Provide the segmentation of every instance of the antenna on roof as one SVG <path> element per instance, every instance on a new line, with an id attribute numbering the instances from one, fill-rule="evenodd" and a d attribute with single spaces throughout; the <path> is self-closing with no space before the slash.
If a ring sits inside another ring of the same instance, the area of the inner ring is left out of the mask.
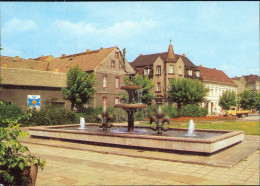
<path id="1" fill-rule="evenodd" d="M 170 45 L 171 43 L 171 36 L 170 38 Z"/>

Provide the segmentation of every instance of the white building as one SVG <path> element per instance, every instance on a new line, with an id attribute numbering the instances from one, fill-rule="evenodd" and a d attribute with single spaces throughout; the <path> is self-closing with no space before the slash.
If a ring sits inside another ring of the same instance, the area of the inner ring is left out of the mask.
<path id="1" fill-rule="evenodd" d="M 221 108 L 219 105 L 219 97 L 225 92 L 229 90 L 234 91 L 237 93 L 237 85 L 222 71 L 214 69 L 206 68 L 201 66 L 197 67 L 199 68 L 202 79 L 203 84 L 210 90 L 206 97 L 206 102 L 202 104 L 202 106 L 207 108 L 208 110 L 208 114 L 211 115 L 219 115 L 221 112 Z"/>

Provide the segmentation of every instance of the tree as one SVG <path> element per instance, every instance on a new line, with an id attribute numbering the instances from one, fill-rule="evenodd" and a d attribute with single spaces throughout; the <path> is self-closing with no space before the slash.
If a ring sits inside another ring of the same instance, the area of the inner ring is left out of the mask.
<path id="1" fill-rule="evenodd" d="M 222 96 L 219 97 L 219 105 L 224 109 L 229 110 L 231 106 L 236 106 L 237 100 L 236 93 L 233 91 L 228 91 L 224 92 Z"/>
<path id="2" fill-rule="evenodd" d="M 143 76 L 139 74 L 137 74 L 133 80 L 133 84 L 142 87 L 142 92 L 141 101 L 146 104 L 151 105 L 151 100 L 152 100 L 154 96 L 151 90 L 155 85 L 154 85 L 153 81 L 146 76 Z M 124 81 L 125 84 L 128 85 L 130 81 L 129 76 L 125 76 Z"/>
<path id="3" fill-rule="evenodd" d="M 65 100 L 69 100 L 71 103 L 71 109 L 72 111 L 75 106 L 77 110 L 81 109 L 85 103 L 86 104 L 90 103 L 93 99 L 96 92 L 96 88 L 94 87 L 96 84 L 96 78 L 94 73 L 88 74 L 81 70 L 77 64 L 76 66 L 72 66 L 67 74 L 67 87 L 63 88 L 62 89 L 62 93 L 63 97 Z"/>
<path id="4" fill-rule="evenodd" d="M 239 95 L 240 100 L 239 103 L 243 109 L 249 110 L 250 109 L 255 108 L 255 104 L 256 102 L 252 92 L 249 90 L 246 89 L 240 94 Z"/>
<path id="5" fill-rule="evenodd" d="M 256 110 L 258 110 L 260 113 L 260 93 L 257 93 L 255 102 L 255 106 Z"/>
<path id="6" fill-rule="evenodd" d="M 181 78 L 175 79 L 176 78 L 172 79 L 171 78 L 169 85 L 169 94 L 168 92 L 169 97 L 172 101 L 177 103 L 179 109 L 183 106 L 187 105 L 188 104 L 193 104 L 197 105 L 205 100 L 204 99 L 204 98 L 208 91 L 208 90 L 199 80 L 195 80 L 186 78 L 179 79 Z"/>

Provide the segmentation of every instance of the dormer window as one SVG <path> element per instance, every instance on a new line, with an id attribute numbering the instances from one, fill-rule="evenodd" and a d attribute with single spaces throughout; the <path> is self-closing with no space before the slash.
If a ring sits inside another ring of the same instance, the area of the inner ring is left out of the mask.
<path id="1" fill-rule="evenodd" d="M 111 68 L 115 68 L 115 61 L 111 61 Z"/>
<path id="2" fill-rule="evenodd" d="M 161 75 L 161 66 L 157 66 L 156 69 L 156 73 L 157 75 Z"/>
<path id="3" fill-rule="evenodd" d="M 188 71 L 188 75 L 191 76 L 192 76 L 192 70 L 186 70 Z"/>
<path id="4" fill-rule="evenodd" d="M 144 75 L 148 75 L 150 73 L 150 69 L 149 68 L 145 68 L 144 71 Z"/>
<path id="5" fill-rule="evenodd" d="M 200 72 L 198 71 L 195 72 L 196 77 L 200 77 Z"/>

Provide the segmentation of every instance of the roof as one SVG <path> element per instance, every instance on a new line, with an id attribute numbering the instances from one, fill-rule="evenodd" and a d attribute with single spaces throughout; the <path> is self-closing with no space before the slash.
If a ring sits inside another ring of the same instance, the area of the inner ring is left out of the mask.
<path id="1" fill-rule="evenodd" d="M 1 66 L 5 67 L 6 68 L 15 68 L 22 69 L 39 70 L 46 71 L 49 63 L 37 60 L 29 59 L 23 59 L 18 56 L 14 57 L 1 56 L 0 61 L 1 59 Z"/>
<path id="2" fill-rule="evenodd" d="M 246 79 L 247 83 L 255 83 L 256 81 L 260 81 L 260 76 L 251 74 L 252 75 L 244 76 Z"/>
<path id="3" fill-rule="evenodd" d="M 54 72 L 45 71 L 37 70 L 22 69 L 14 68 L 3 68 L 2 66 L 1 71 L 1 75 L 3 78 L 1 83 L 4 85 L 12 85 L 29 86 L 33 86 L 54 87 L 66 87 L 66 83 L 67 75 L 66 73 Z"/>
<path id="4" fill-rule="evenodd" d="M 102 48 L 99 50 L 89 51 L 81 53 L 59 57 L 53 58 L 49 63 L 49 65 L 48 70 L 52 71 L 56 69 L 59 69 L 60 72 L 65 72 L 69 71 L 70 67 L 75 65 L 78 64 L 80 68 L 84 71 L 93 71 L 108 57 L 111 52 L 118 48 L 119 47 L 113 47 L 109 48 Z"/>
<path id="5" fill-rule="evenodd" d="M 236 86 L 236 85 L 223 71 L 215 69 L 216 68 L 212 69 L 204 67 L 198 66 L 199 71 L 200 69 L 200 74 L 203 81 L 216 83 L 232 85 L 232 86 Z"/>
<path id="6" fill-rule="evenodd" d="M 132 67 L 136 67 L 147 66 L 153 65 L 153 64 L 158 57 L 159 57 L 164 61 L 166 61 L 168 54 L 168 52 L 162 52 L 164 53 L 159 53 L 144 55 L 139 55 L 131 64 Z M 177 60 L 181 57 L 186 67 L 192 67 L 196 68 L 196 66 L 186 57 L 181 55 L 175 54 Z"/>

